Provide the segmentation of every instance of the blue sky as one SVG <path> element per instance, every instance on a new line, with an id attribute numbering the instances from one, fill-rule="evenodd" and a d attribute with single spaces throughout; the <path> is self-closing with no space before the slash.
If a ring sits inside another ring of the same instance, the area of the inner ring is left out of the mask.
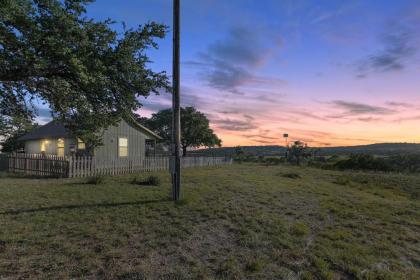
<path id="1" fill-rule="evenodd" d="M 420 59 L 418 54 L 420 29 L 420 1 L 344 1 L 254 0 L 181 0 L 182 20 L 181 51 L 182 99 L 184 105 L 193 105 L 208 115 L 214 129 L 228 146 L 282 144 L 281 135 L 287 131 L 293 139 L 300 139 L 314 145 L 350 145 L 380 142 L 420 142 L 420 133 L 416 129 L 420 120 L 420 95 L 419 88 Z M 101 20 L 109 17 L 131 28 L 148 21 L 156 21 L 170 26 L 172 22 L 172 0 L 100 0 L 88 6 L 88 16 Z M 161 48 L 148 52 L 154 62 L 151 67 L 157 71 L 166 71 L 171 75 L 172 33 L 159 42 Z M 147 116 L 159 109 L 170 107 L 170 95 L 163 94 L 143 100 L 145 106 L 139 113 Z M 114 28 L 121 29 L 121 24 L 117 23 Z"/>

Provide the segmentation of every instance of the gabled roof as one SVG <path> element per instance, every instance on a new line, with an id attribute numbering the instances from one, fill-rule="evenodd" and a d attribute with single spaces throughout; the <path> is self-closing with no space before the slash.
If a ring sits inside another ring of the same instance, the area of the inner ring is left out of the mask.
<path id="1" fill-rule="evenodd" d="M 151 136 L 159 140 L 162 140 L 163 138 L 154 132 L 138 122 L 134 117 L 134 116 L 131 115 L 125 118 L 125 120 L 129 123 L 136 127 L 138 129 L 142 130 Z"/>
<path id="2" fill-rule="evenodd" d="M 21 141 L 32 140 L 48 138 L 69 138 L 73 137 L 72 133 L 67 129 L 65 127 L 63 123 L 59 121 L 54 120 L 42 126 L 40 126 L 32 130 L 18 139 Z"/>
<path id="3" fill-rule="evenodd" d="M 32 130 L 23 136 L 19 138 L 20 141 L 33 140 L 48 138 L 73 138 L 74 136 L 69 129 L 65 128 L 65 126 L 62 122 L 57 120 L 54 120 L 42 126 L 40 126 Z M 125 119 L 128 123 L 132 125 L 137 129 L 142 131 L 154 138 L 161 140 L 163 138 L 158 135 L 135 120 L 134 117 L 130 116 Z"/>

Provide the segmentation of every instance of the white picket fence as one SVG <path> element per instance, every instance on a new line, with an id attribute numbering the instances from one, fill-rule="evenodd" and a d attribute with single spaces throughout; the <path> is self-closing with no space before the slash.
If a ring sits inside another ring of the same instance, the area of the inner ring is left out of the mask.
<path id="1" fill-rule="evenodd" d="M 80 177 L 84 177 L 96 175 L 116 175 L 132 173 L 168 170 L 170 169 L 170 157 L 156 157 L 134 158 L 124 158 L 105 160 L 100 160 L 93 157 L 74 157 L 69 159 L 69 165 L 68 176 L 69 178 Z M 181 167 L 185 168 L 192 167 L 215 166 L 230 164 L 233 162 L 230 158 L 220 157 L 183 157 L 181 160 Z"/>
<path id="2" fill-rule="evenodd" d="M 13 172 L 21 172 L 32 175 L 43 176 L 52 176 L 68 178 L 72 178 L 85 177 L 99 175 L 116 175 L 142 172 L 168 170 L 170 169 L 170 157 L 156 157 L 134 158 L 122 158 L 105 160 L 87 156 L 79 157 L 63 157 L 40 155 L 18 154 L 11 155 L 1 155 L 0 162 L 4 169 Z M 185 157 L 181 159 L 181 166 L 184 168 L 190 167 L 211 166 L 218 166 L 232 163 L 232 159 L 223 157 Z"/>
<path id="3" fill-rule="evenodd" d="M 169 170 L 169 157 L 143 158 L 128 158 L 104 160 L 100 160 L 94 157 L 72 157 L 68 159 L 69 163 L 69 171 L 68 178 L 80 177 L 84 177 L 96 175 L 116 175 L 132 173 L 152 171 Z"/>

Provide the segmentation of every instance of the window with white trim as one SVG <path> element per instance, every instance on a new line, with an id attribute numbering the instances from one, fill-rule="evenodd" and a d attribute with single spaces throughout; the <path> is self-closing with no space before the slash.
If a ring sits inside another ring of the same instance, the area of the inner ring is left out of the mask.
<path id="1" fill-rule="evenodd" d="M 118 147 L 119 157 L 127 157 L 128 155 L 128 140 L 129 139 L 120 137 L 119 139 L 118 137 Z"/>
<path id="2" fill-rule="evenodd" d="M 64 140 L 63 138 L 59 138 L 58 140 L 57 138 L 57 156 L 62 157 L 65 155 L 65 145 Z"/>
<path id="3" fill-rule="evenodd" d="M 86 146 L 84 142 L 79 138 L 77 138 L 77 149 L 80 150 L 85 150 Z"/>
<path id="4" fill-rule="evenodd" d="M 46 139 L 45 140 L 41 140 L 40 143 L 40 149 L 41 153 L 45 153 L 46 152 L 48 147 L 50 143 L 50 141 Z"/>

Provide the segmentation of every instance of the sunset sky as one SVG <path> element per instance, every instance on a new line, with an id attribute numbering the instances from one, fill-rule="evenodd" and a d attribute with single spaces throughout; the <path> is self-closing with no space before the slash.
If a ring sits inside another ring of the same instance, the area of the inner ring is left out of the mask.
<path id="1" fill-rule="evenodd" d="M 291 140 L 297 139 L 305 141 L 313 146 L 352 145 L 385 142 L 420 142 L 420 22 L 420 1 L 370 0 L 350 1 L 250 0 L 182 0 L 181 69 L 181 97 L 183 106 L 193 105 L 209 117 L 212 127 L 223 140 L 223 146 L 284 144 L 282 134 L 288 132 Z M 88 7 L 88 15 L 97 19 L 111 18 L 132 28 L 147 21 L 156 21 L 170 26 L 172 22 L 172 0 L 99 0 Z M 154 63 L 150 66 L 155 70 L 171 73 L 172 45 L 172 33 L 166 39 L 159 41 L 160 49 L 149 53 Z M 170 94 L 164 93 L 142 100 L 144 107 L 138 113 L 147 117 L 157 110 L 170 107 L 171 99 Z M 121 24 L 115 24 L 115 29 L 121 29 Z"/>

